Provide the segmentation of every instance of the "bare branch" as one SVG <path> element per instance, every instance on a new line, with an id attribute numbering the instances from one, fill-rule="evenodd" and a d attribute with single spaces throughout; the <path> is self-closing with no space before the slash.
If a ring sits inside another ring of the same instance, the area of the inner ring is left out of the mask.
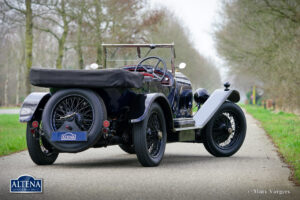
<path id="1" fill-rule="evenodd" d="M 5 4 L 11 9 L 15 10 L 25 15 L 26 13 L 26 11 L 15 7 L 11 5 L 6 1 L 8 0 L 4 0 Z"/>
<path id="2" fill-rule="evenodd" d="M 43 20 L 48 21 L 49 21 L 62 28 L 63 28 L 63 24 L 62 26 L 58 21 L 55 20 L 51 17 L 37 16 L 35 16 Z"/>
<path id="3" fill-rule="evenodd" d="M 51 34 L 53 36 L 58 40 L 60 40 L 59 36 L 56 35 L 53 31 L 48 28 L 44 28 L 40 27 L 34 25 L 33 28 L 34 28 L 41 31 Z"/>
<path id="4" fill-rule="evenodd" d="M 269 8 L 276 13 L 281 14 L 279 15 L 285 18 L 289 19 L 293 22 L 298 23 L 298 21 L 292 17 L 288 15 L 281 10 L 271 5 L 269 1 L 268 0 L 264 0 L 264 1 Z"/>

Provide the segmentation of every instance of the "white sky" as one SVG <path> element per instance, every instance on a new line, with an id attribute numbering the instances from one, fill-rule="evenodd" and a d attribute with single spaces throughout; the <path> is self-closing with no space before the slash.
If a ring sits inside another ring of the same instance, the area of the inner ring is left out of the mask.
<path id="1" fill-rule="evenodd" d="M 204 56 L 209 59 L 213 61 L 220 71 L 221 77 L 223 81 L 224 79 L 226 69 L 223 67 L 224 63 L 222 59 L 218 57 L 214 43 L 213 34 L 215 28 L 214 24 L 220 21 L 219 11 L 221 10 L 221 0 L 151 0 L 151 7 L 155 7 L 161 5 L 165 6 L 172 11 L 173 11 L 178 18 L 181 19 L 185 26 L 189 29 L 190 33 L 191 40 L 197 50 Z"/>

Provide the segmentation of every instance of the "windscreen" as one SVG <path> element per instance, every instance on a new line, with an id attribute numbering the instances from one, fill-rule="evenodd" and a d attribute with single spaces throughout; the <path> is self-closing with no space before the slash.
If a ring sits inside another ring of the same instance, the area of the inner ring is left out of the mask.
<path id="1" fill-rule="evenodd" d="M 171 48 L 163 48 L 155 47 L 157 48 L 143 47 L 107 47 L 106 50 L 106 68 L 122 68 L 128 66 L 135 66 L 144 58 L 151 56 L 155 56 L 159 57 L 164 60 L 166 64 L 168 69 L 171 70 L 171 63 L 172 53 Z M 143 65 L 149 65 L 154 66 L 158 63 L 156 59 L 150 59 L 143 63 Z M 160 68 L 164 68 L 161 62 L 159 65 Z"/>

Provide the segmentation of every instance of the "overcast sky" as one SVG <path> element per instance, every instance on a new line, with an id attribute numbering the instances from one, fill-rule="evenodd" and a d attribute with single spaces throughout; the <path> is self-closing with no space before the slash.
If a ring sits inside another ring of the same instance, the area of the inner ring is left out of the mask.
<path id="1" fill-rule="evenodd" d="M 213 36 L 213 32 L 215 28 L 214 24 L 220 21 L 219 11 L 221 10 L 221 5 L 220 0 L 151 0 L 151 6 L 155 7 L 159 5 L 163 5 L 175 13 L 178 18 L 181 19 L 185 26 L 189 29 L 191 38 L 195 48 L 203 55 L 208 58 L 211 59 L 220 70 L 222 78 L 224 80 L 225 70 L 223 67 L 223 61 L 218 57 L 214 43 Z"/>

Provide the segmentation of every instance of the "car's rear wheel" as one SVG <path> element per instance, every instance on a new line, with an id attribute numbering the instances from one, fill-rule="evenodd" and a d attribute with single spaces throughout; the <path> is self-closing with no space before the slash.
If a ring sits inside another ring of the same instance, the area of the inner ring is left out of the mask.
<path id="1" fill-rule="evenodd" d="M 141 164 L 146 167 L 151 167 L 159 165 L 164 155 L 167 137 L 166 126 L 165 120 L 163 112 L 161 108 L 158 103 L 153 103 L 150 108 L 146 117 L 142 122 L 133 125 L 133 136 L 135 151 L 138 159 Z"/>
<path id="2" fill-rule="evenodd" d="M 226 157 L 230 156 L 234 154 L 239 150 L 243 143 L 245 138 L 246 132 L 246 120 L 243 112 L 239 106 L 233 103 L 229 102 L 225 102 L 219 109 L 213 117 L 208 123 L 205 128 L 203 138 L 203 142 L 205 147 L 209 153 L 217 157 Z"/>
<path id="3" fill-rule="evenodd" d="M 33 128 L 31 124 L 32 124 L 32 122 L 28 122 L 27 126 L 26 135 L 26 139 L 28 151 L 32 161 L 38 165 L 49 165 L 54 163 L 57 158 L 59 153 L 55 150 L 51 144 L 42 136 L 42 130 L 39 120 L 38 122 L 39 126 L 37 128 Z"/>

